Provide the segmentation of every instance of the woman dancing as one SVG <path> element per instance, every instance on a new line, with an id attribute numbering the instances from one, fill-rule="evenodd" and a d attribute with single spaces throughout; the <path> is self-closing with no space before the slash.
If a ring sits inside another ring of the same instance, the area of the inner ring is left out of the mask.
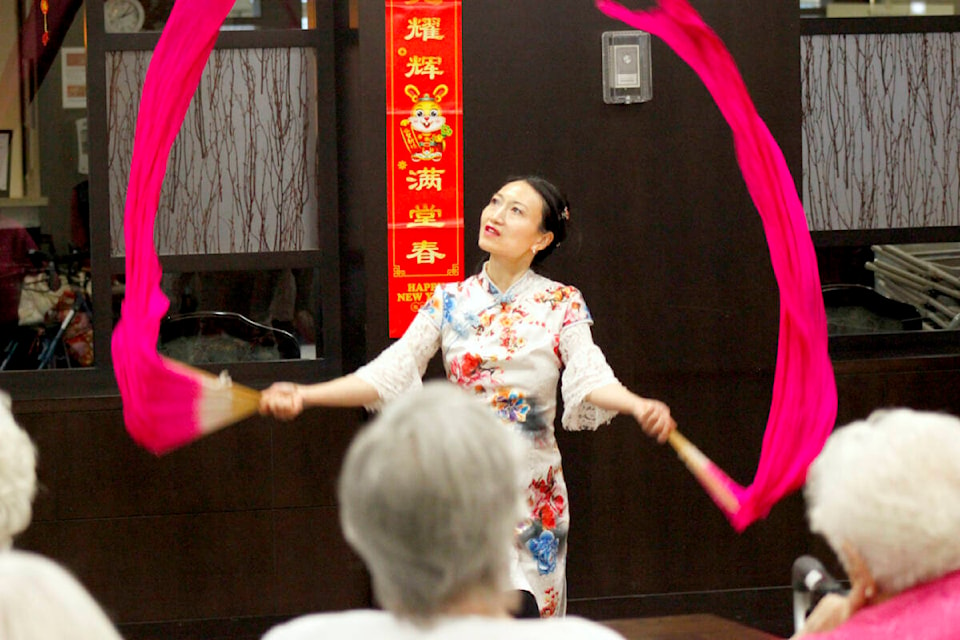
<path id="1" fill-rule="evenodd" d="M 261 412 L 289 420 L 309 406 L 376 407 L 420 385 L 427 365 L 439 347 L 448 379 L 484 398 L 502 422 L 527 441 L 524 470 L 528 475 L 526 494 L 527 517 L 518 528 L 512 579 L 516 588 L 534 594 L 541 617 L 564 615 L 566 606 L 565 560 L 570 518 L 566 485 L 554 432 L 557 383 L 561 385 L 564 409 L 561 424 L 567 430 L 596 429 L 619 413 L 633 416 L 646 433 L 662 443 L 676 427 L 667 404 L 632 393 L 617 380 L 599 348 L 592 341 L 592 318 L 579 290 L 538 275 L 534 270 L 565 239 L 570 210 L 566 197 L 552 184 L 541 177 L 529 176 L 508 181 L 492 197 L 481 213 L 479 247 L 490 255 L 479 274 L 460 282 L 438 286 L 429 302 L 420 310 L 403 337 L 354 374 L 308 386 L 280 381 L 262 393 Z"/>

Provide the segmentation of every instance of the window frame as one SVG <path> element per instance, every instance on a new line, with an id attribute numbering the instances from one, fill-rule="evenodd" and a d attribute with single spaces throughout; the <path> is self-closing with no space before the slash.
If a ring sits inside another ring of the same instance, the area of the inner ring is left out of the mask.
<path id="1" fill-rule="evenodd" d="M 319 269 L 320 311 L 317 343 L 324 345 L 315 359 L 228 364 L 228 369 L 233 380 L 259 388 L 279 379 L 314 381 L 342 375 L 341 290 L 339 253 L 338 172 L 334 3 L 316 0 L 316 28 L 304 29 L 224 30 L 218 37 L 215 49 L 290 48 L 313 48 L 317 57 L 318 129 L 332 133 L 318 139 L 317 191 L 325 204 L 318 212 L 320 247 L 316 250 L 192 256 L 160 256 L 164 270 L 239 271 L 290 267 Z M 0 371 L 0 386 L 18 401 L 117 395 L 118 391 L 112 366 L 111 343 L 113 324 L 111 285 L 113 274 L 123 273 L 123 258 L 111 258 L 107 157 L 108 129 L 106 83 L 106 60 L 109 53 L 132 50 L 154 50 L 162 32 L 119 34 L 104 32 L 103 0 L 86 0 L 88 51 L 87 57 L 90 208 L 90 242 L 95 363 L 92 367 L 33 371 Z M 224 364 L 204 365 L 194 365 L 217 374 Z"/>

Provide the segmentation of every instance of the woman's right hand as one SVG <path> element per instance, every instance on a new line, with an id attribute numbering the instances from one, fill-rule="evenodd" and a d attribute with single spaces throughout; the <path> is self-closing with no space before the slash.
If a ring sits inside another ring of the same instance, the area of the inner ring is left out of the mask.
<path id="1" fill-rule="evenodd" d="M 280 420 L 292 420 L 302 413 L 304 406 L 303 396 L 298 384 L 287 382 L 277 382 L 261 392 L 259 409 L 260 415 L 270 415 Z"/>

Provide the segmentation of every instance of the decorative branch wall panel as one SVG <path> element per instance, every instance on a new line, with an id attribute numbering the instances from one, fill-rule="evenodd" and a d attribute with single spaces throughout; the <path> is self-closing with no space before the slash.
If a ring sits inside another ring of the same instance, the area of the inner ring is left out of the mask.
<path id="1" fill-rule="evenodd" d="M 319 249 L 317 217 L 318 202 L 317 181 L 318 118 L 317 113 L 317 63 L 314 49 L 228 49 L 214 50 L 172 150 L 163 187 L 156 225 L 158 253 L 174 255 Z M 152 52 L 127 51 L 107 54 L 111 255 L 118 256 L 124 253 L 122 220 L 141 90 Z"/>
<path id="2" fill-rule="evenodd" d="M 803 199 L 811 230 L 877 229 L 960 225 L 960 83 L 960 32 L 958 33 L 816 35 L 801 38 L 801 65 L 803 112 Z"/>

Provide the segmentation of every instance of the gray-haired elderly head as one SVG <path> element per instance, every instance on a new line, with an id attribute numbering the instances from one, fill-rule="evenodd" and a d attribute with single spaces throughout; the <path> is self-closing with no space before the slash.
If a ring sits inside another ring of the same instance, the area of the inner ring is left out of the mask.
<path id="1" fill-rule="evenodd" d="M 0 390 L 0 549 L 9 548 L 14 537 L 28 527 L 32 516 L 32 504 L 36 491 L 36 453 L 35 448 L 27 433 L 18 426 L 12 414 L 9 396 Z"/>
<path id="2" fill-rule="evenodd" d="M 79 582 L 65 569 L 52 560 L 33 553 L 16 550 L 0 551 L 0 636 L 5 640 L 123 640 L 100 606 Z"/>
<path id="3" fill-rule="evenodd" d="M 448 382 L 433 382 L 392 402 L 376 420 L 362 430 L 350 446 L 341 472 L 339 489 L 341 521 L 346 538 L 365 562 L 372 575 L 374 595 L 383 607 L 398 614 L 416 619 L 433 617 L 462 597 L 500 598 L 508 586 L 509 551 L 515 528 L 521 518 L 518 437 L 500 424 L 489 407 Z"/>
<path id="4" fill-rule="evenodd" d="M 918 584 L 933 580 L 960 568 L 960 419 L 950 415 L 904 409 L 876 411 L 866 419 L 838 429 L 827 441 L 825 447 L 809 469 L 805 491 L 811 530 L 822 534 L 844 563 L 844 543 L 856 551 L 869 569 L 878 587 L 887 594 L 894 594 Z"/>

